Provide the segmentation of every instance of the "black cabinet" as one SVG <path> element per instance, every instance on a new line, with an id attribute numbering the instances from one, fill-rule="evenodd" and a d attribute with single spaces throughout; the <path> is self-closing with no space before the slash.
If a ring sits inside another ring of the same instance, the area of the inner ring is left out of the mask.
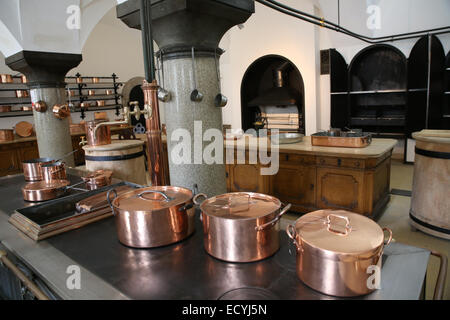
<path id="1" fill-rule="evenodd" d="M 330 65 L 330 75 L 331 107 L 331 127 L 338 128 L 342 128 L 348 126 L 348 68 L 344 58 L 334 49 L 330 49 L 328 50 Z"/>
<path id="2" fill-rule="evenodd" d="M 443 127 L 445 129 L 450 129 L 450 52 L 448 52 L 446 58 L 445 71 L 444 78 L 445 76 L 444 83 L 444 94 L 443 113 L 442 117 Z"/>

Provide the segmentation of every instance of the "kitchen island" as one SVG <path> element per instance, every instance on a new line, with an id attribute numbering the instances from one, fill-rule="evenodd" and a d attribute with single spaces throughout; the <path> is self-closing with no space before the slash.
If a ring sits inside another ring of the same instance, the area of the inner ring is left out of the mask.
<path id="1" fill-rule="evenodd" d="M 291 203 L 294 211 L 303 213 L 321 209 L 343 209 L 363 214 L 373 218 L 379 216 L 389 200 L 391 155 L 397 140 L 391 139 L 373 139 L 369 146 L 362 148 L 347 148 L 312 146 L 310 136 L 305 136 L 301 142 L 290 144 L 278 144 L 279 158 L 279 171 L 273 175 L 261 175 L 261 168 L 268 167 L 274 164 L 264 164 L 259 160 L 252 163 L 249 159 L 249 153 L 258 149 L 260 151 L 275 150 L 268 139 L 264 137 L 258 138 L 245 136 L 238 140 L 225 140 L 225 149 L 234 149 L 233 155 L 234 161 L 226 165 L 228 192 L 249 191 L 258 192 L 272 195 L 287 203 Z M 245 163 L 237 163 L 238 150 L 245 151 Z"/>

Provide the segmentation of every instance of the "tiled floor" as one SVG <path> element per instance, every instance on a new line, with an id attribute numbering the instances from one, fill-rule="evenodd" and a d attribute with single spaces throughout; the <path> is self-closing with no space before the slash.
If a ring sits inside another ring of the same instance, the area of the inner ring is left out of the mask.
<path id="1" fill-rule="evenodd" d="M 409 223 L 409 211 L 411 198 L 406 196 L 391 195 L 390 201 L 386 207 L 384 212 L 377 222 L 383 227 L 389 227 L 393 232 L 395 241 L 440 252 L 450 257 L 450 241 L 432 236 L 419 231 L 413 231 Z M 413 165 L 408 164 L 404 164 L 399 160 L 393 160 L 391 168 L 391 189 L 412 190 L 413 169 Z M 429 263 L 427 276 L 426 289 L 426 299 L 432 299 L 439 268 L 439 258 L 431 256 Z M 449 267 L 444 296 L 446 300 L 450 300 L 450 267 Z M 297 219 L 298 215 L 291 214 L 287 217 L 291 219 Z"/>

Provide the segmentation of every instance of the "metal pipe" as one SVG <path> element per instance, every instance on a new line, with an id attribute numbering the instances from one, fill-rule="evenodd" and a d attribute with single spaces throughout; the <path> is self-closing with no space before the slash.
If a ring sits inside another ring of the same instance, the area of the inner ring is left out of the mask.
<path id="1" fill-rule="evenodd" d="M 450 26 L 443 27 L 419 31 L 405 33 L 388 36 L 377 37 L 373 38 L 358 34 L 344 28 L 336 24 L 324 19 L 290 7 L 272 0 L 254 0 L 264 5 L 280 12 L 305 21 L 325 28 L 351 36 L 367 43 L 376 44 L 388 41 L 395 41 L 416 38 L 426 34 L 437 34 L 450 33 Z M 312 18 L 313 20 L 304 17 Z"/>
<path id="2" fill-rule="evenodd" d="M 34 296 L 40 300 L 49 300 L 49 297 L 31 280 L 8 258 L 7 259 L 7 254 L 4 250 L 0 250 L 0 260 L 6 267 L 10 269 L 13 274 L 18 277 L 21 282 L 31 291 Z"/>
<path id="3" fill-rule="evenodd" d="M 148 82 L 152 82 L 155 78 L 154 54 L 153 43 L 152 31 L 151 24 L 151 0 L 140 0 L 140 8 L 141 6 L 140 14 L 141 30 L 143 50 L 144 64 L 145 74 L 145 78 Z"/>

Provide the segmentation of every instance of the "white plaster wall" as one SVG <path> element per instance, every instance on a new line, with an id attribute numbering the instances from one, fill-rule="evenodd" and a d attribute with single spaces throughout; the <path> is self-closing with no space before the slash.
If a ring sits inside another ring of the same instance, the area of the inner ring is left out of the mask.
<path id="1" fill-rule="evenodd" d="M 240 88 L 243 75 L 252 62 L 261 57 L 270 54 L 277 54 L 285 57 L 295 64 L 303 78 L 305 90 L 305 125 L 306 133 L 310 134 L 316 131 L 316 76 L 317 62 L 314 29 L 312 25 L 276 12 L 255 2 L 255 14 L 251 16 L 242 29 L 234 27 L 226 33 L 219 44 L 225 51 L 220 60 L 223 93 L 228 97 L 228 104 L 223 110 L 223 123 L 231 124 L 233 128 L 241 128 L 241 117 Z M 312 2 L 306 1 L 284 0 L 283 3 L 311 13 L 313 12 Z"/>

